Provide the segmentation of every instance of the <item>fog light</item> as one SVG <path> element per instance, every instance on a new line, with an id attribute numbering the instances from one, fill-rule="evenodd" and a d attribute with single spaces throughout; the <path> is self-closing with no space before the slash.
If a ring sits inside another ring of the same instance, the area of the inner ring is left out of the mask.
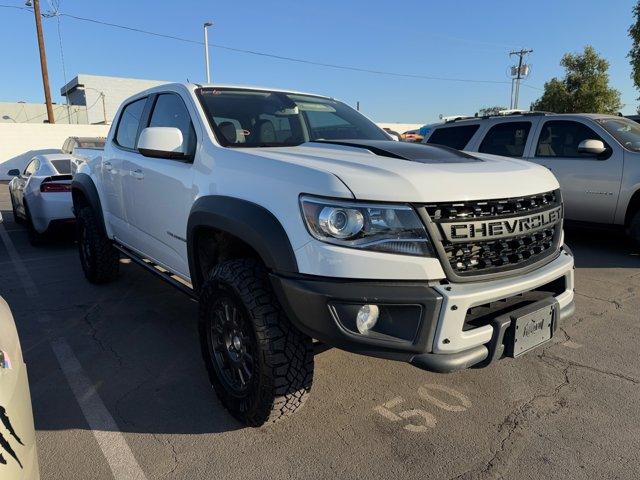
<path id="1" fill-rule="evenodd" d="M 358 330 L 361 334 L 365 334 L 374 327 L 378 319 L 379 315 L 379 307 L 376 305 L 363 305 L 359 310 L 357 314 L 356 321 L 356 325 Z"/>

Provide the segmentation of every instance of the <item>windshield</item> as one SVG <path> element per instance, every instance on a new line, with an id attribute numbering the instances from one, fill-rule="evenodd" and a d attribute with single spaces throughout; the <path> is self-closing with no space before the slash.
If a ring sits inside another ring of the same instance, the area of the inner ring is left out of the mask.
<path id="1" fill-rule="evenodd" d="M 630 150 L 635 151 L 640 151 L 640 125 L 634 121 L 624 118 L 603 118 L 596 121 L 611 134 L 621 145 Z"/>
<path id="2" fill-rule="evenodd" d="M 288 93 L 227 88 L 205 88 L 197 92 L 211 126 L 220 144 L 229 147 L 271 147 L 294 146 L 310 141 L 350 139 L 379 140 L 389 140 L 388 136 L 377 126 L 353 109 L 342 103 L 331 99 L 306 95 Z"/>

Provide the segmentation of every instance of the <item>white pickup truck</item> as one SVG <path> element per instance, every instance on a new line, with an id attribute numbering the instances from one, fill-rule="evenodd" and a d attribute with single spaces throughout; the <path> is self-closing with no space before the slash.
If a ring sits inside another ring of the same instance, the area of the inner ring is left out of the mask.
<path id="1" fill-rule="evenodd" d="M 215 391 L 232 414 L 253 427 L 284 417 L 300 408 L 312 388 L 314 340 L 353 352 L 407 362 L 423 369 L 440 372 L 484 366 L 505 356 L 516 357 L 552 338 L 558 323 L 574 312 L 573 256 L 563 242 L 561 193 L 555 177 L 545 168 L 527 162 L 482 154 L 470 155 L 444 147 L 396 142 L 361 114 L 333 98 L 279 90 L 226 86 L 170 84 L 153 88 L 128 99 L 118 111 L 102 154 L 81 164 L 71 186 L 78 223 L 80 260 L 88 281 L 102 283 L 116 279 L 122 254 L 198 300 L 202 351 Z"/>

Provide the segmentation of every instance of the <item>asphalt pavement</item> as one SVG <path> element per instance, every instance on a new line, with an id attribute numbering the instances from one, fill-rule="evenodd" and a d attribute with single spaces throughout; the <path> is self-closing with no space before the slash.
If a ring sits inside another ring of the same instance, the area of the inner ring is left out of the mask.
<path id="1" fill-rule="evenodd" d="M 209 385 L 199 348 L 196 324 L 197 303 L 132 263 L 122 263 L 120 279 L 106 286 L 93 286 L 84 280 L 73 239 L 63 237 L 38 248 L 29 245 L 25 228 L 14 224 L 6 185 L 0 185 L 0 203 L 6 235 L 0 245 L 0 295 L 7 300 L 15 316 L 29 373 L 42 479 L 196 479 L 371 478 L 496 479 L 640 478 L 640 251 L 622 236 L 608 231 L 569 230 L 565 236 L 576 257 L 576 315 L 563 324 L 552 342 L 516 360 L 507 359 L 489 367 L 444 375 L 421 371 L 409 365 L 359 356 L 332 349 L 316 354 L 313 394 L 299 414 L 283 422 L 259 429 L 245 428 L 225 412 Z"/>

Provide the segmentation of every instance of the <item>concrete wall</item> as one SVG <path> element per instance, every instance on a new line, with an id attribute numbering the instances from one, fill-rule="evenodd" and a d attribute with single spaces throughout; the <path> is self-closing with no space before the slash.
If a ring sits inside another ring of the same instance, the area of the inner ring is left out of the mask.
<path id="1" fill-rule="evenodd" d="M 59 153 L 64 141 L 71 136 L 101 136 L 106 137 L 110 126 L 100 125 L 31 124 L 23 123 L 0 123 L 0 180 L 8 180 L 7 171 L 13 168 L 23 169 L 31 158 L 38 153 Z"/>
<path id="2" fill-rule="evenodd" d="M 46 105 L 38 103 L 12 102 L 0 102 L 0 123 L 46 123 L 47 117 Z M 74 124 L 86 124 L 87 120 L 86 107 L 78 105 L 54 104 L 53 108 L 55 123 Z"/>

